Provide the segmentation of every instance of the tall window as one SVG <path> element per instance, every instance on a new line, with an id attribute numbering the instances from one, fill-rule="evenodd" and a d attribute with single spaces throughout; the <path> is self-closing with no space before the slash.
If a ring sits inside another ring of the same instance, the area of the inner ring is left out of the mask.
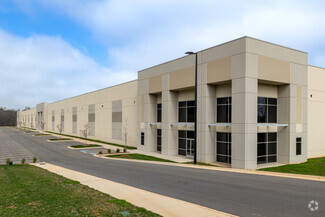
<path id="1" fill-rule="evenodd" d="M 277 160 L 277 133 L 258 133 L 257 155 L 257 163 L 260 164 L 265 163 L 276 162 Z"/>
<path id="2" fill-rule="evenodd" d="M 258 123 L 277 123 L 277 100 L 276 98 L 258 97 Z"/>
<path id="3" fill-rule="evenodd" d="M 231 161 L 231 133 L 229 133 L 217 132 L 217 136 L 216 145 L 217 146 L 216 157 L 217 162 L 229 163 L 230 165 Z"/>
<path id="4" fill-rule="evenodd" d="M 179 102 L 179 106 L 178 108 L 179 114 L 179 122 L 194 122 L 195 120 L 195 101 L 181 101 L 183 102 Z"/>
<path id="5" fill-rule="evenodd" d="M 157 122 L 161 122 L 162 120 L 162 104 L 157 104 Z"/>
<path id="6" fill-rule="evenodd" d="M 161 129 L 157 129 L 157 151 L 159 151 L 160 153 L 161 149 L 161 139 L 162 141 L 161 134 Z"/>
<path id="7" fill-rule="evenodd" d="M 217 118 L 216 122 L 231 123 L 231 109 L 232 98 L 230 97 L 225 97 L 221 98 L 217 98 Z"/>
<path id="8" fill-rule="evenodd" d="M 296 140 L 296 155 L 301 155 L 302 151 L 301 148 L 302 150 L 302 142 L 301 137 L 297 137 Z"/>
<path id="9" fill-rule="evenodd" d="M 187 156 L 191 157 L 194 156 L 194 131 L 187 131 L 179 130 L 178 133 L 178 154 L 181 155 Z"/>
<path id="10" fill-rule="evenodd" d="M 141 132 L 141 145 L 144 145 L 145 133 L 143 132 Z"/>

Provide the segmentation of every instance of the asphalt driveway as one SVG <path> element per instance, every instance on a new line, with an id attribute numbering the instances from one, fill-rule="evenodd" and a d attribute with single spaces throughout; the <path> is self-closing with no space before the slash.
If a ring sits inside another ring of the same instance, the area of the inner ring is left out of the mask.
<path id="1" fill-rule="evenodd" d="M 172 166 L 151 164 L 137 162 L 119 161 L 108 159 L 100 159 L 76 150 L 67 149 L 67 146 L 76 143 L 70 141 L 50 143 L 45 141 L 49 138 L 40 137 L 36 137 L 13 130 L 9 128 L 0 128 L 0 141 L 5 137 L 13 143 L 19 144 L 33 154 L 40 160 L 60 166 L 121 183 L 164 195 L 194 203 L 225 212 L 235 214 L 241 216 L 279 216 L 283 217 L 290 216 L 320 216 L 325 217 L 325 183 L 321 182 L 268 176 L 237 173 L 190 168 L 176 167 Z M 319 205 L 318 210 L 313 212 L 308 207 L 309 202 L 313 200 L 317 201 Z"/>

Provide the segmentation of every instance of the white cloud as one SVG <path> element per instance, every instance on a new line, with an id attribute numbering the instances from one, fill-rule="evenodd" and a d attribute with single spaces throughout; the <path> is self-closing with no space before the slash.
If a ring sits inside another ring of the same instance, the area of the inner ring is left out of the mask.
<path id="1" fill-rule="evenodd" d="M 17 37 L 0 30 L 0 84 L 1 88 L 0 97 L 0 106 L 16 108 L 22 108 L 27 105 L 33 107 L 38 103 L 45 101 L 49 102 L 72 96 L 112 85 L 131 80 L 136 78 L 135 74 L 127 71 L 114 72 L 107 68 L 102 67 L 95 63 L 91 58 L 86 56 L 59 37 L 54 37 L 38 35 L 34 35 L 27 38 Z"/>
<path id="2" fill-rule="evenodd" d="M 70 18 L 80 25 L 90 30 L 95 38 L 107 48 L 107 57 L 110 63 L 109 69 L 100 66 L 91 59 L 59 37 L 37 36 L 32 36 L 28 38 L 18 38 L 0 31 L 0 61 L 5 67 L 0 69 L 0 80 L 3 74 L 10 71 L 9 77 L 20 78 L 16 85 L 25 85 L 25 91 L 38 97 L 37 88 L 43 91 L 42 98 L 32 101 L 32 105 L 37 103 L 41 100 L 46 101 L 63 98 L 98 88 L 106 87 L 119 82 L 136 78 L 135 71 L 182 56 L 185 51 L 191 50 L 196 51 L 246 35 L 301 50 L 309 52 L 310 64 L 325 67 L 324 56 L 325 40 L 325 30 L 323 20 L 325 20 L 325 2 L 318 0 L 313 1 L 291 0 L 267 0 L 263 1 L 251 0 L 246 1 L 232 0 L 204 0 L 200 1 L 176 0 L 100 0 L 15 0 L 22 10 L 28 14 L 32 14 L 36 7 L 30 7 L 37 4 L 56 14 Z M 24 105 L 31 100 L 27 99 L 20 104 Z M 11 89 L 19 93 L 19 88 Z M 4 99 L 0 92 L 0 102 Z"/>
<path id="3" fill-rule="evenodd" d="M 313 60 L 319 53 L 312 53 L 319 43 L 325 43 L 325 36 L 323 20 L 325 20 L 325 1 L 273 0 L 259 1 L 255 0 L 243 1 L 234 0 L 230 1 L 216 0 L 189 1 L 185 0 L 158 0 L 154 1 L 144 0 L 105 0 L 101 1 L 79 0 L 38 0 L 45 6 L 51 8 L 69 16 L 93 32 L 94 36 L 104 44 L 107 48 L 110 61 L 114 63 L 113 68 L 123 68 L 129 70 L 137 70 L 181 56 L 188 49 L 199 50 L 246 35 L 310 52 Z M 119 45 L 111 46 L 111 40 L 119 40 Z"/>

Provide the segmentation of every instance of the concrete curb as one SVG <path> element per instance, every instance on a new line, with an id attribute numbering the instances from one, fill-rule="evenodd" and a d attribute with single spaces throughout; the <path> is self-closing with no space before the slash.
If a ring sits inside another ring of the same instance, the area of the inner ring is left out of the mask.
<path id="1" fill-rule="evenodd" d="M 315 181 L 325 182 L 325 177 L 319 176 L 306 175 L 298 174 L 283 173 L 275 172 L 261 171 L 251 170 L 239 169 L 220 167 L 207 166 L 190 164 L 171 163 L 165 162 L 152 161 L 138 160 L 127 159 L 117 158 L 111 158 L 102 156 L 98 156 L 94 155 L 94 157 L 98 157 L 103 159 L 116 160 L 133 162 L 137 162 L 155 164 L 183 167 L 201 169 L 220 171 L 227 172 L 231 172 L 247 174 L 260 175 L 271 176 L 287 178 L 299 179 Z"/>
<path id="2" fill-rule="evenodd" d="M 173 198 L 161 195 L 140 189 L 126 185 L 104 179 L 83 173 L 82 173 L 68 169 L 54 165 L 45 163 L 36 163 L 32 165 L 45 169 L 49 171 L 73 180 L 79 181 L 81 184 L 86 185 L 90 187 L 117 198 L 125 200 L 137 206 L 146 208 L 151 211 L 167 217 L 179 217 L 183 216 L 192 217 L 236 217 L 233 215 L 212 209 L 195 204 Z"/>

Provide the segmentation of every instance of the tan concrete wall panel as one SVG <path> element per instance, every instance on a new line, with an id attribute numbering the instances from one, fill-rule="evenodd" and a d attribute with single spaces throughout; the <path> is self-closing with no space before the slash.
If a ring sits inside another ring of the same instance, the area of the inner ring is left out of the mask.
<path id="1" fill-rule="evenodd" d="M 216 85 L 216 95 L 217 99 L 219 97 L 228 97 L 232 95 L 232 88 L 231 83 L 228 83 L 224 84 Z"/>
<path id="2" fill-rule="evenodd" d="M 290 82 L 290 63 L 286 61 L 281 60 L 263 56 L 259 56 L 258 59 L 258 79 L 269 81 L 285 83 L 289 84 Z"/>
<path id="3" fill-rule="evenodd" d="M 232 69 L 231 68 L 231 57 L 227 57 L 225 58 L 224 58 L 213 61 L 207 63 L 207 83 L 209 84 L 214 83 L 231 80 Z"/>
<path id="4" fill-rule="evenodd" d="M 277 98 L 278 98 L 278 87 L 276 85 L 272 85 L 260 83 L 258 85 L 258 96 L 262 97 Z"/>
<path id="5" fill-rule="evenodd" d="M 302 124 L 302 87 L 299 85 L 297 85 L 296 88 L 296 123 L 298 124 Z"/>
<path id="6" fill-rule="evenodd" d="M 145 104 L 144 99 L 144 95 L 141 95 L 141 123 L 145 122 L 144 121 L 144 117 L 145 115 L 144 116 L 145 109 L 144 108 Z"/>
<path id="7" fill-rule="evenodd" d="M 192 87 L 195 85 L 195 67 L 188 67 L 190 68 L 186 68 L 172 72 L 169 75 L 169 89 L 172 90 L 182 89 Z"/>
<path id="8" fill-rule="evenodd" d="M 149 78 L 149 93 L 157 93 L 162 91 L 162 78 L 160 74 L 159 76 L 157 76 Z"/>

